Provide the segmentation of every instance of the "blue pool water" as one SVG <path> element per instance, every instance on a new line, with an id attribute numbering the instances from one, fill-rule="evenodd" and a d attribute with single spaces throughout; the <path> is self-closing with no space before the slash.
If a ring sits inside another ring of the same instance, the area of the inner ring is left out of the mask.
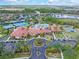
<path id="1" fill-rule="evenodd" d="M 16 23 L 5 25 L 3 27 L 4 29 L 8 29 L 12 28 L 17 27 L 29 26 L 30 25 L 26 22 L 14 22 Z"/>
<path id="2" fill-rule="evenodd" d="M 74 29 L 68 29 L 65 31 L 70 32 L 78 32 Z"/>
<path id="3" fill-rule="evenodd" d="M 4 29 L 9 29 L 15 27 L 11 24 L 3 26 Z"/>
<path id="4" fill-rule="evenodd" d="M 12 25 L 20 27 L 23 26 L 28 26 L 30 24 L 23 22 L 21 23 L 15 23 Z"/>

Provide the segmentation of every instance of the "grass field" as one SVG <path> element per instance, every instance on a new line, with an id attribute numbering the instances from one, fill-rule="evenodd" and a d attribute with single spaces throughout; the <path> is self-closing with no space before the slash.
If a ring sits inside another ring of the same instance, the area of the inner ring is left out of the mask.
<path id="1" fill-rule="evenodd" d="M 62 33 L 57 33 L 55 34 L 57 38 L 64 38 Z"/>
<path id="2" fill-rule="evenodd" d="M 0 34 L 0 38 L 5 36 L 5 34 Z"/>
<path id="3" fill-rule="evenodd" d="M 8 55 L 9 56 L 6 55 L 0 56 L 0 59 L 8 59 L 17 58 L 24 57 L 28 57 L 28 56 L 20 53 L 20 54 Z"/>
<path id="4" fill-rule="evenodd" d="M 78 39 L 79 35 L 79 33 L 77 32 L 66 32 L 65 35 L 66 35 L 70 38 Z"/>

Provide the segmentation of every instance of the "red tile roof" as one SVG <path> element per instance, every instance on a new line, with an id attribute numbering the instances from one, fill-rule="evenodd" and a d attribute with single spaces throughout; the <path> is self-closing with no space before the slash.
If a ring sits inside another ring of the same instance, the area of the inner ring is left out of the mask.
<path id="1" fill-rule="evenodd" d="M 30 28 L 26 29 L 28 28 L 19 27 L 18 28 L 14 30 L 11 34 L 12 37 L 18 38 L 27 37 L 28 34 L 32 36 L 35 35 L 43 33 L 50 33 L 51 31 L 52 30 L 44 29 L 38 29 Z"/>
<path id="2" fill-rule="evenodd" d="M 11 36 L 16 37 L 22 38 L 20 37 L 24 36 L 27 36 L 28 34 L 28 30 L 27 29 L 22 27 L 18 27 L 18 28 L 14 30 L 11 34 Z"/>

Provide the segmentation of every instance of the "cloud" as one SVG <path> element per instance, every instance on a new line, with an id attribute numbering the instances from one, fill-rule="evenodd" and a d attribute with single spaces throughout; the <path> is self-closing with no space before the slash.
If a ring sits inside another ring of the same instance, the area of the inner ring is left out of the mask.
<path id="1" fill-rule="evenodd" d="M 17 2 L 26 1 L 30 1 L 28 0 L 4 0 L 2 1 L 11 2 Z"/>
<path id="2" fill-rule="evenodd" d="M 10 5 L 27 5 L 27 2 L 30 0 L 2 0 L 7 3 L 5 4 L 8 5 L 6 4 Z"/>
<path id="3" fill-rule="evenodd" d="M 79 0 L 0 0 L 0 5 L 1 3 L 5 4 L 9 4 L 14 5 L 12 4 L 17 5 L 19 5 L 17 4 L 22 5 L 79 5 Z"/>
<path id="4" fill-rule="evenodd" d="M 52 3 L 54 0 L 48 0 L 48 2 Z"/>
<path id="5" fill-rule="evenodd" d="M 48 0 L 48 4 L 51 5 L 79 5 L 79 0 Z"/>
<path id="6" fill-rule="evenodd" d="M 18 0 L 3 0 L 7 2 L 9 1 L 12 2 L 16 2 Z"/>

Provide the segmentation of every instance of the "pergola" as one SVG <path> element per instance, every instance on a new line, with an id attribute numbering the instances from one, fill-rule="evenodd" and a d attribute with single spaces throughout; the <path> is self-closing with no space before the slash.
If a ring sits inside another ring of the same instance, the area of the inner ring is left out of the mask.
<path id="1" fill-rule="evenodd" d="M 62 26 L 54 24 L 52 25 L 50 25 L 49 28 L 52 32 L 61 32 L 62 31 L 60 27 Z"/>

